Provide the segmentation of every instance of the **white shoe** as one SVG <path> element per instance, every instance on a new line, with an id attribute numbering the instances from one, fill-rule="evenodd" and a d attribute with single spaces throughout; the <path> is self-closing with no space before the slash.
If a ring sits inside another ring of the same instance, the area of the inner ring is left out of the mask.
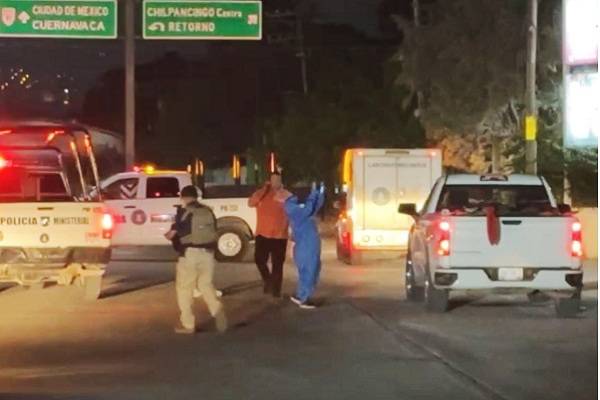
<path id="1" fill-rule="evenodd" d="M 179 324 L 175 326 L 174 331 L 175 333 L 180 334 L 189 334 L 187 335 L 193 334 L 197 331 L 196 330 L 195 328 L 190 328 L 183 326 L 180 322 Z"/>
<path id="2" fill-rule="evenodd" d="M 194 289 L 193 296 L 195 298 L 199 298 L 203 295 L 201 291 L 197 289 Z M 217 297 L 220 298 L 223 296 L 223 292 L 220 290 L 215 290 L 216 294 Z"/>

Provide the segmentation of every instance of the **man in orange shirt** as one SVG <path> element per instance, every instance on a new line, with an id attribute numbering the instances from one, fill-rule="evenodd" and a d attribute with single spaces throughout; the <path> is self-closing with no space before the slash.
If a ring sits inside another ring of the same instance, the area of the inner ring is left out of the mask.
<path id="1" fill-rule="evenodd" d="M 255 261 L 264 283 L 264 293 L 277 298 L 281 297 L 281 290 L 283 278 L 283 266 L 285 261 L 288 235 L 288 220 L 282 202 L 276 200 L 276 195 L 287 191 L 283 188 L 281 174 L 273 173 L 266 184 L 249 198 L 248 205 L 257 209 L 257 223 L 255 247 Z M 270 272 L 267 264 L 270 257 L 272 268 Z"/>

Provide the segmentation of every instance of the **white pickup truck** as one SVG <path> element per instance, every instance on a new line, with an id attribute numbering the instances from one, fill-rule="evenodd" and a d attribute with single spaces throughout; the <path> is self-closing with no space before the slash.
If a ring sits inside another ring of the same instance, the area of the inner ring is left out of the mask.
<path id="1" fill-rule="evenodd" d="M 415 204 L 400 204 L 399 211 L 414 217 L 416 221 L 410 232 L 405 277 L 407 298 L 414 301 L 425 300 L 427 310 L 441 312 L 448 310 L 451 291 L 458 290 L 520 289 L 527 291 L 547 291 L 555 297 L 558 316 L 572 316 L 578 312 L 583 276 L 581 259 L 583 255 L 581 225 L 571 212 L 570 207 L 557 204 L 546 181 L 542 177 L 523 175 L 449 175 L 437 181 L 421 211 L 417 213 Z"/>
<path id="2" fill-rule="evenodd" d="M 184 171 L 164 171 L 148 168 L 137 171 L 119 173 L 108 178 L 101 183 L 101 188 L 105 202 L 115 220 L 115 228 L 112 242 L 112 246 L 162 246 L 170 244 L 163 236 L 169 230 L 177 210 L 180 205 L 179 195 L 181 188 L 192 184 L 192 176 Z M 256 224 L 256 211 L 247 205 L 248 196 L 225 198 L 206 198 L 205 194 L 200 201 L 213 209 L 218 223 L 217 257 L 224 261 L 238 261 L 243 257 L 254 235 Z"/>

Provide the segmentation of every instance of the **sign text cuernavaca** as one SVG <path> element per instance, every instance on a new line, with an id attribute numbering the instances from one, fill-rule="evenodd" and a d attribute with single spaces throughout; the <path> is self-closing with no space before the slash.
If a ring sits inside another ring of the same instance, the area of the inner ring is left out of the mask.
<path id="1" fill-rule="evenodd" d="M 109 39 L 117 37 L 117 7 L 116 0 L 0 0 L 0 37 L 38 37 L 88 39 Z"/>

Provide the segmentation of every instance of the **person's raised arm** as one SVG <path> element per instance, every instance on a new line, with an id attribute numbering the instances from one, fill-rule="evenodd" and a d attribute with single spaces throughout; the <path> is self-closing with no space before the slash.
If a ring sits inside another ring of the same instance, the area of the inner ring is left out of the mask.
<path id="1" fill-rule="evenodd" d="M 314 215 L 315 215 L 320 211 L 324 204 L 325 200 L 325 194 L 324 189 L 322 189 L 318 191 L 318 197 L 316 202 L 315 207 L 313 214 Z"/>
<path id="2" fill-rule="evenodd" d="M 308 197 L 306 201 L 302 207 L 295 201 L 286 201 L 285 206 L 286 212 L 290 218 L 295 219 L 297 218 L 302 219 L 310 218 L 316 211 L 316 207 L 318 204 L 320 196 L 318 190 L 313 190 Z"/>
<path id="3" fill-rule="evenodd" d="M 250 198 L 248 200 L 248 206 L 253 208 L 258 206 L 261 201 L 265 196 L 269 190 L 270 186 L 267 184 L 262 187 L 258 190 L 254 192 Z"/>

